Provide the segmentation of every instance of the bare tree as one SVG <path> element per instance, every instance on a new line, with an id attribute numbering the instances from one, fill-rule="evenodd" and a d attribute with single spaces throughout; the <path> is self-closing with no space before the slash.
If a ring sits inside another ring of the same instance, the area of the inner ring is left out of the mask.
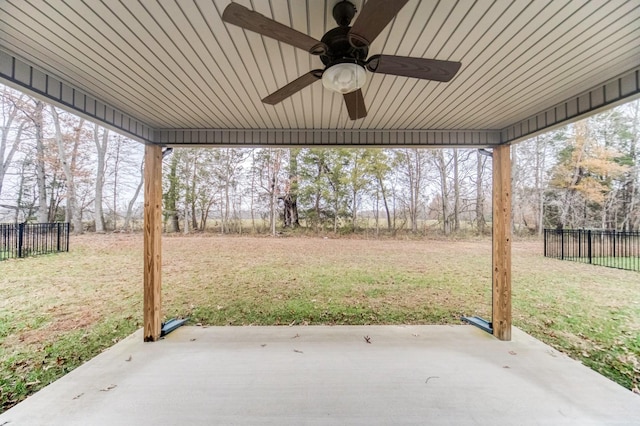
<path id="1" fill-rule="evenodd" d="M 14 156 L 18 149 L 26 123 L 20 116 L 20 108 L 17 106 L 22 103 L 25 97 L 24 95 L 17 96 L 17 95 L 4 86 L 2 96 L 2 113 L 3 121 L 0 130 L 0 196 L 2 195 L 3 183 Z M 17 121 L 17 131 L 15 127 Z"/>
<path id="2" fill-rule="evenodd" d="M 447 235 L 451 232 L 451 228 L 449 208 L 449 197 L 448 174 L 449 165 L 451 160 L 445 160 L 445 155 L 444 150 L 438 149 L 433 152 L 434 163 L 439 174 L 440 192 L 441 207 L 443 230 L 444 234 Z"/>
<path id="3" fill-rule="evenodd" d="M 80 119 L 79 124 L 74 128 L 72 151 L 71 156 L 66 152 L 63 134 L 61 128 L 59 115 L 55 107 L 51 105 L 50 110 L 52 115 L 55 131 L 55 140 L 58 150 L 59 157 L 66 180 L 67 190 L 67 209 L 68 221 L 73 224 L 73 233 L 78 234 L 83 233 L 83 227 L 81 215 L 78 206 L 76 194 L 75 176 L 74 176 L 72 164 L 75 160 L 81 136 L 82 128 L 84 124 L 84 119 Z"/>
<path id="4" fill-rule="evenodd" d="M 140 171 L 138 184 L 137 185 L 133 197 L 129 201 L 127 205 L 127 209 L 124 222 L 123 229 L 131 231 L 131 222 L 133 215 L 133 210 L 136 202 L 138 198 L 144 183 L 144 156 L 142 156 L 139 169 Z"/>
<path id="5" fill-rule="evenodd" d="M 93 137 L 96 148 L 97 158 L 94 205 L 95 227 L 95 231 L 98 233 L 104 233 L 105 229 L 103 209 L 103 191 L 105 179 L 106 168 L 105 159 L 107 151 L 109 138 L 109 133 L 108 129 L 103 129 L 101 138 L 99 134 L 100 126 L 95 123 L 94 128 Z"/>
<path id="6" fill-rule="evenodd" d="M 486 156 L 479 150 L 477 150 L 476 159 L 476 199 L 475 212 L 477 229 L 479 234 L 482 235 L 485 233 L 486 221 L 484 214 L 485 197 L 483 183 L 484 174 L 486 163 Z"/>
<path id="7" fill-rule="evenodd" d="M 34 100 L 35 104 L 35 108 L 31 117 L 35 128 L 36 144 L 36 155 L 35 159 L 38 194 L 38 199 L 37 222 L 42 223 L 49 222 L 49 212 L 46 187 L 45 160 L 45 146 L 43 130 L 44 124 L 43 111 L 44 107 L 44 103 L 38 100 Z"/>
<path id="8" fill-rule="evenodd" d="M 299 185 L 298 166 L 298 156 L 300 152 L 300 148 L 292 148 L 288 150 L 289 157 L 288 178 L 288 182 L 286 182 L 283 193 L 279 198 L 284 203 L 284 212 L 283 216 L 284 228 L 288 227 L 295 228 L 300 226 L 298 208 L 298 200 L 297 202 Z"/>

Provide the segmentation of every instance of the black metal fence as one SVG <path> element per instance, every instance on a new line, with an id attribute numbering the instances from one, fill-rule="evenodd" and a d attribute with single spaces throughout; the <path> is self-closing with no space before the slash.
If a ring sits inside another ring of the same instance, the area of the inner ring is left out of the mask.
<path id="1" fill-rule="evenodd" d="M 0 261 L 12 258 L 22 258 L 36 255 L 67 251 L 69 250 L 69 223 L 46 223 L 30 224 L 22 223 L 20 224 L 0 224 Z"/>
<path id="2" fill-rule="evenodd" d="M 640 271 L 640 232 L 633 232 L 598 230 L 564 230 L 544 229 L 544 256 L 564 260 L 568 260 L 634 271 Z"/>

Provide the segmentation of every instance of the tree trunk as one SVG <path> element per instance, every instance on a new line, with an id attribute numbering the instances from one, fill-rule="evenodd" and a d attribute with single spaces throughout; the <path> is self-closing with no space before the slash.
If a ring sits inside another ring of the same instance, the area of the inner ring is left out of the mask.
<path id="1" fill-rule="evenodd" d="M 128 203 L 123 229 L 130 231 L 132 230 L 130 225 L 133 213 L 133 208 L 141 190 L 143 186 L 144 182 L 144 156 L 143 156 L 140 167 L 140 179 L 136 188 L 134 195 Z"/>
<path id="2" fill-rule="evenodd" d="M 256 180 L 255 163 L 256 165 L 255 156 L 255 151 L 252 151 L 251 156 L 253 166 L 251 176 L 251 185 L 250 192 L 251 190 L 250 203 L 250 211 L 252 227 L 252 232 L 255 233 L 257 232 L 254 209 L 254 204 L 256 189 Z"/>
<path id="3" fill-rule="evenodd" d="M 476 184 L 476 221 L 478 233 L 483 236 L 485 232 L 486 221 L 484 215 L 484 196 L 483 185 L 484 165 L 486 161 L 480 151 L 478 149 L 476 156 L 477 163 Z"/>
<path id="4" fill-rule="evenodd" d="M 436 161 L 438 166 L 438 170 L 440 175 L 441 203 L 443 222 L 443 231 L 446 236 L 450 233 L 450 226 L 448 206 L 448 194 L 447 173 L 446 171 L 447 167 L 444 158 L 444 152 L 440 149 L 436 151 Z"/>
<path id="5" fill-rule="evenodd" d="M 2 193 L 4 178 L 16 152 L 20 144 L 23 130 L 26 123 L 21 119 L 18 129 L 12 143 L 9 142 L 9 134 L 13 124 L 17 117 L 19 109 L 13 99 L 9 100 L 9 94 L 6 88 L 2 94 L 6 101 L 8 101 L 12 103 L 11 109 L 5 117 L 1 131 L 0 144 L 0 197 Z M 24 95 L 22 95 L 16 102 L 22 102 Z"/>
<path id="6" fill-rule="evenodd" d="M 297 201 L 299 186 L 298 165 L 298 157 L 300 150 L 299 148 L 293 148 L 289 150 L 289 189 L 288 194 L 285 195 L 285 206 L 284 206 L 286 222 L 288 218 L 288 222 L 284 225 L 294 228 L 300 227 Z"/>
<path id="7" fill-rule="evenodd" d="M 536 159 L 535 182 L 537 200 L 537 215 L 536 224 L 538 236 L 542 236 L 544 227 L 544 193 L 545 189 L 543 185 L 543 174 L 545 173 L 546 153 L 546 142 L 538 136 L 536 138 Z"/>
<path id="8" fill-rule="evenodd" d="M 457 232 L 460 230 L 460 181 L 459 174 L 458 153 L 458 149 L 453 149 L 453 155 L 454 177 L 454 210 L 453 214 L 454 218 L 454 231 Z"/>
<path id="9" fill-rule="evenodd" d="M 178 187 L 178 179 L 177 175 L 178 159 L 174 151 L 172 155 L 168 177 L 169 185 L 165 200 L 166 209 L 165 210 L 168 217 L 168 232 L 176 233 L 180 231 L 179 217 L 177 209 Z"/>
<path id="10" fill-rule="evenodd" d="M 43 131 L 43 115 L 44 103 L 40 101 L 36 101 L 34 116 L 34 124 L 36 132 L 36 176 L 38 192 L 38 197 L 39 203 L 37 213 L 37 221 L 40 223 L 45 223 L 49 222 L 49 212 L 45 178 L 45 151 Z"/>
<path id="11" fill-rule="evenodd" d="M 191 228 L 195 231 L 200 229 L 197 222 L 196 207 L 197 200 L 196 197 L 196 185 L 198 178 L 198 157 L 194 156 L 192 177 L 192 181 L 190 189 L 190 204 Z"/>
<path id="12" fill-rule="evenodd" d="M 120 158 L 122 143 L 122 139 L 118 137 L 116 140 L 115 153 L 113 164 L 114 164 L 113 183 L 113 203 L 112 208 L 113 212 L 113 230 L 115 231 L 117 228 L 117 224 L 118 216 L 117 212 L 118 190 L 117 192 L 120 166 Z"/>
<path id="13" fill-rule="evenodd" d="M 62 167 L 65 176 L 67 187 L 67 210 L 71 218 L 69 218 L 73 225 L 73 230 L 74 234 L 79 234 L 83 233 L 83 226 L 77 203 L 75 188 L 75 181 L 72 168 L 68 156 L 66 152 L 58 114 L 54 106 L 49 106 L 53 119 L 56 137 L 55 138 Z M 79 143 L 80 135 L 85 119 L 81 119 L 75 131 L 74 138 L 74 150 L 75 152 Z"/>
<path id="14" fill-rule="evenodd" d="M 409 198 L 409 204 L 408 208 L 409 212 L 409 219 L 411 223 L 411 231 L 415 234 L 417 231 L 417 225 L 416 221 L 417 215 L 416 182 L 417 178 L 417 171 L 415 166 L 414 168 L 414 160 L 417 167 L 417 151 L 414 149 L 406 149 L 404 150 L 406 165 L 406 175 L 408 180 Z M 411 153 L 413 153 L 414 158 L 412 159 Z"/>
<path id="15" fill-rule="evenodd" d="M 95 210 L 95 233 L 104 233 L 105 229 L 103 209 L 103 190 L 105 178 L 105 158 L 108 145 L 109 130 L 103 128 L 102 141 L 100 141 L 99 132 L 100 127 L 95 123 L 94 130 L 94 142 L 96 147 L 97 157 L 95 192 L 95 198 L 94 202 Z"/>

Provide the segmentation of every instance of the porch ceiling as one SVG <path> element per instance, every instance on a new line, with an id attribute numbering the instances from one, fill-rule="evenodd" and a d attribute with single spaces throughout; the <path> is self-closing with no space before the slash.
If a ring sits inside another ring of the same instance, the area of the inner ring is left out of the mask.
<path id="1" fill-rule="evenodd" d="M 140 0 L 136 1 L 62 0 L 0 0 L 0 81 L 97 120 L 139 140 L 166 145 L 189 144 L 280 144 L 329 145 L 333 144 L 462 145 L 487 146 L 514 141 L 638 96 L 640 92 L 640 3 L 636 0 L 470 1 L 410 1 L 372 44 L 369 52 L 460 61 L 463 68 L 449 84 L 371 73 L 363 90 L 369 116 L 350 122 L 341 96 L 328 91 L 318 82 L 273 107 L 262 103 L 261 98 L 312 69 L 323 68 L 318 56 L 222 22 L 221 15 L 229 0 Z M 283 0 L 256 1 L 242 0 L 241 4 L 318 39 L 336 24 L 330 12 L 337 0 L 313 1 Z M 364 0 L 354 0 L 360 10 Z"/>

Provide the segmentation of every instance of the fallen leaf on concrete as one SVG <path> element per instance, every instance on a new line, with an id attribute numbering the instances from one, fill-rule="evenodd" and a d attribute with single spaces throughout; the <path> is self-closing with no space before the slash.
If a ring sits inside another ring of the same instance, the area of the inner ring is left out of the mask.
<path id="1" fill-rule="evenodd" d="M 505 365 L 501 368 L 507 369 L 511 368 L 507 365 Z"/>
<path id="2" fill-rule="evenodd" d="M 132 356 L 131 355 L 124 361 L 130 362 L 132 360 Z"/>
<path id="3" fill-rule="evenodd" d="M 518 354 L 514 351 L 509 351 L 509 354 L 513 355 L 517 355 Z"/>
<path id="4" fill-rule="evenodd" d="M 72 399 L 74 400 L 79 399 L 82 395 L 83 397 L 84 393 L 81 393 L 77 395 Z"/>
<path id="5" fill-rule="evenodd" d="M 296 336 L 291 337 L 292 339 L 300 337 L 299 334 L 294 335 Z"/>
<path id="6" fill-rule="evenodd" d="M 115 388 L 116 387 L 118 386 L 114 384 L 113 384 L 108 386 L 105 388 L 99 390 L 102 391 L 109 391 Z"/>
<path id="7" fill-rule="evenodd" d="M 371 343 L 371 338 L 368 336 L 363 336 L 364 339 L 366 343 L 371 344 L 372 342 Z"/>
<path id="8" fill-rule="evenodd" d="M 432 379 L 436 379 L 440 377 L 438 376 L 430 376 L 426 379 L 425 383 L 427 383 Z"/>
<path id="9" fill-rule="evenodd" d="M 295 349 L 292 350 L 297 353 L 301 353 L 302 355 L 303 351 Z"/>
<path id="10" fill-rule="evenodd" d="M 268 345 L 266 344 L 261 344 L 261 347 L 265 347 Z"/>
<path id="11" fill-rule="evenodd" d="M 196 338 L 191 338 L 190 341 L 196 341 Z"/>

